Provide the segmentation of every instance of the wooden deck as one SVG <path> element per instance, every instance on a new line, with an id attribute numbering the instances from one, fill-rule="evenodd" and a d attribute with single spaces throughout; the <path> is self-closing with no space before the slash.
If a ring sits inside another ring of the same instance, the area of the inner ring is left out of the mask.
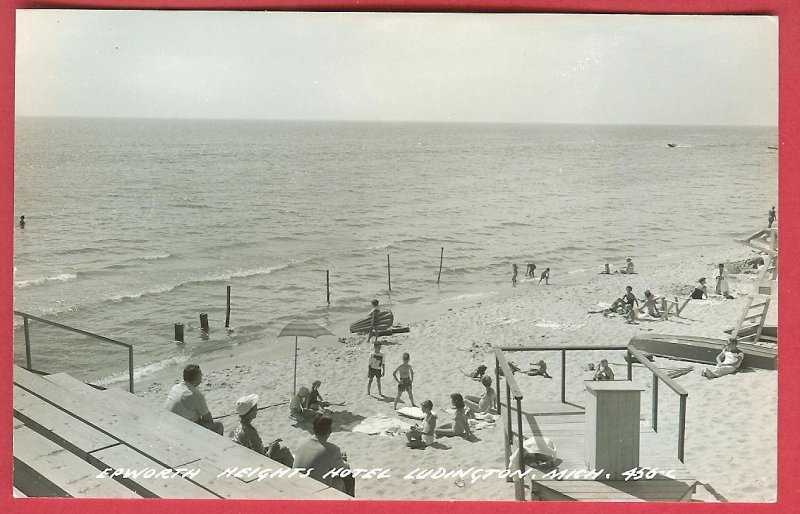
<path id="1" fill-rule="evenodd" d="M 230 468 L 256 468 L 277 470 L 282 465 L 174 414 L 150 405 L 140 398 L 120 389 L 98 390 L 64 374 L 40 376 L 14 366 L 14 494 L 27 497 L 178 498 L 302 499 L 350 499 L 346 495 L 310 478 L 299 476 L 258 480 L 258 474 L 239 478 L 223 473 Z M 138 476 L 103 477 L 103 471 L 109 469 L 140 471 Z"/>
<path id="2" fill-rule="evenodd" d="M 671 471 L 672 478 L 657 474 L 654 478 L 627 481 L 606 479 L 602 475 L 596 480 L 584 478 L 574 479 L 566 474 L 571 471 L 588 471 L 584 455 L 585 416 L 583 407 L 568 403 L 536 401 L 523 401 L 523 439 L 545 436 L 554 442 L 557 448 L 556 470 L 565 472 L 564 479 L 545 476 L 551 468 L 534 469 L 535 476 L 531 482 L 530 498 L 535 500 L 556 501 L 588 501 L 611 502 L 657 501 L 666 502 L 689 501 L 697 482 L 678 459 L 675 448 L 676 441 L 666 439 L 653 431 L 649 426 L 641 425 L 640 440 L 640 466 L 665 471 Z M 516 409 L 512 405 L 512 419 L 516 420 Z M 514 420 L 514 437 L 516 441 L 516 422 Z"/>

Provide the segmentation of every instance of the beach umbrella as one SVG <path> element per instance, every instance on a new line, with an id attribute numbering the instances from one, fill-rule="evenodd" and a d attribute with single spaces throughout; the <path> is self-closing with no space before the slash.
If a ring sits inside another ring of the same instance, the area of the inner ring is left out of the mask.
<path id="1" fill-rule="evenodd" d="M 277 337 L 295 336 L 295 340 L 293 393 L 296 393 L 296 379 L 297 361 L 298 337 L 308 337 L 315 338 L 327 335 L 334 336 L 334 334 L 318 324 L 297 320 L 293 320 L 286 325 Z"/>

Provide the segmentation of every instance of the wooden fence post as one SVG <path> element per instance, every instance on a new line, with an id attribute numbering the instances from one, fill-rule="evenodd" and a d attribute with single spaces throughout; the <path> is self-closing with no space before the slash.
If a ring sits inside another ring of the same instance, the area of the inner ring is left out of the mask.
<path id="1" fill-rule="evenodd" d="M 230 309 L 231 287 L 229 284 L 227 287 L 227 295 L 226 312 L 225 327 L 227 328 L 229 327 L 230 319 Z"/>
<path id="2" fill-rule="evenodd" d="M 204 332 L 208 332 L 209 330 L 208 315 L 207 313 L 201 313 L 200 316 L 200 320 L 201 328 Z"/>
<path id="3" fill-rule="evenodd" d="M 388 288 L 391 293 L 391 275 L 390 260 L 390 256 L 391 255 L 387 254 L 387 260 L 388 280 Z"/>
<path id="4" fill-rule="evenodd" d="M 184 342 L 184 324 L 182 323 L 176 323 L 174 326 L 174 332 L 175 336 L 174 339 L 175 341 Z"/>
<path id="5" fill-rule="evenodd" d="M 330 305 L 330 287 L 329 274 L 329 270 L 326 270 L 326 292 L 327 304 Z"/>

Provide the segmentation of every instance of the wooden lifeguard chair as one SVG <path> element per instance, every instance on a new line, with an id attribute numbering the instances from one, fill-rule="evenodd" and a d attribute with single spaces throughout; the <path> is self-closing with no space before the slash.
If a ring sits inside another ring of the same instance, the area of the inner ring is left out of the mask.
<path id="1" fill-rule="evenodd" d="M 778 237 L 777 228 L 766 228 L 745 239 L 736 239 L 735 241 L 765 254 L 765 263 L 758 275 L 753 293 L 749 294 L 744 308 L 731 335 L 742 341 L 755 343 L 764 342 L 777 343 L 777 326 L 773 332 L 772 326 L 765 329 L 764 323 L 772 300 L 777 298 L 777 277 Z"/>

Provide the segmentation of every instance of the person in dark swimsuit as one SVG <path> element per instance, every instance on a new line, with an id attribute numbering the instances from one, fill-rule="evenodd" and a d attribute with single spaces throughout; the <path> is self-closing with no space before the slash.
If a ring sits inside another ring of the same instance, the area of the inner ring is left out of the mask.
<path id="1" fill-rule="evenodd" d="M 706 278 L 704 277 L 699 279 L 699 285 L 695 287 L 695 288 L 691 294 L 691 299 L 699 299 L 708 298 L 706 283 Z"/>

